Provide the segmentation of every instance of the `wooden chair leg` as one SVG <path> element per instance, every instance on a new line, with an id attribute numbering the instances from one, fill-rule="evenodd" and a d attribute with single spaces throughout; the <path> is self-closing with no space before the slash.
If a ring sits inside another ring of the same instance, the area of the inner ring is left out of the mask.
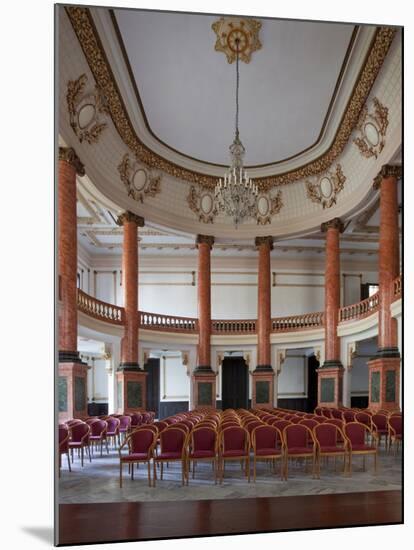
<path id="1" fill-rule="evenodd" d="M 68 466 L 70 473 L 71 471 L 71 466 L 70 461 L 69 452 L 67 454 Z"/>
<path id="2" fill-rule="evenodd" d="M 250 457 L 248 454 L 246 461 L 247 474 L 248 478 L 248 483 L 250 483 Z"/>
<path id="3" fill-rule="evenodd" d="M 164 463 L 162 462 L 161 461 L 160 471 L 161 469 L 160 475 L 160 479 L 163 480 L 163 467 Z"/>
<path id="4" fill-rule="evenodd" d="M 81 450 L 81 465 L 83 468 L 84 456 L 84 448 L 82 445 Z"/>
<path id="5" fill-rule="evenodd" d="M 151 483 L 150 466 L 150 462 L 148 459 L 147 463 L 148 475 L 148 481 L 149 487 L 151 487 Z"/>
<path id="6" fill-rule="evenodd" d="M 156 485 L 157 474 L 156 473 L 156 462 L 154 459 L 153 464 L 153 487 L 157 486 Z"/>
<path id="7" fill-rule="evenodd" d="M 135 479 L 134 478 L 134 463 L 131 463 L 131 480 Z"/>
<path id="8" fill-rule="evenodd" d="M 90 446 L 88 445 L 87 447 L 89 456 L 89 460 L 91 463 L 91 457 Z"/>
<path id="9" fill-rule="evenodd" d="M 256 482 L 256 455 L 254 455 L 253 462 L 253 481 Z"/>
<path id="10" fill-rule="evenodd" d="M 120 488 L 122 488 L 122 460 L 120 460 Z"/>

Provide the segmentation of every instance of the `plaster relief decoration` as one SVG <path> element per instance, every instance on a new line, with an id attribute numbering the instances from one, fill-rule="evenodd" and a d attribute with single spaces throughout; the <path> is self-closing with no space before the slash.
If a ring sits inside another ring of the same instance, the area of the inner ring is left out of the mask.
<path id="1" fill-rule="evenodd" d="M 118 166 L 118 170 L 122 181 L 126 188 L 128 195 L 137 201 L 143 203 L 145 197 L 154 197 L 160 192 L 161 182 L 161 175 L 141 164 L 136 161 L 130 159 L 128 152 L 124 156 L 121 162 Z"/>
<path id="2" fill-rule="evenodd" d="M 71 126 L 81 143 L 85 140 L 90 144 L 97 142 L 99 137 L 103 130 L 107 127 L 107 123 L 101 121 L 100 115 L 105 115 L 109 113 L 107 103 L 104 95 L 98 86 L 85 92 L 85 88 L 88 81 L 87 75 L 83 74 L 76 80 L 68 82 L 66 96 Z"/>
<path id="3" fill-rule="evenodd" d="M 237 44 L 239 51 L 239 59 L 245 63 L 249 63 L 251 59 L 251 54 L 255 51 L 260 50 L 262 46 L 258 35 L 262 25 L 261 22 L 254 19 L 245 19 L 237 17 L 223 17 L 211 25 L 213 30 L 217 36 L 215 47 L 216 51 L 222 52 L 226 55 L 228 63 L 232 63 L 236 60 Z"/>
<path id="4" fill-rule="evenodd" d="M 205 223 L 214 223 L 214 218 L 217 216 L 218 212 L 214 199 L 214 193 L 202 187 L 197 188 L 191 185 L 187 200 L 189 207 L 198 217 L 199 221 Z"/>
<path id="5" fill-rule="evenodd" d="M 257 201 L 257 214 L 256 216 L 257 224 L 261 225 L 270 224 L 272 216 L 278 213 L 281 209 L 283 205 L 281 189 L 273 197 L 269 194 L 260 194 Z"/>
<path id="6" fill-rule="evenodd" d="M 363 107 L 356 129 L 359 134 L 353 141 L 358 147 L 362 155 L 367 158 L 373 157 L 378 158 L 385 145 L 385 137 L 388 125 L 388 108 L 383 105 L 375 96 L 373 99 L 373 111 L 369 111 L 366 106 Z"/>
<path id="7" fill-rule="evenodd" d="M 305 183 L 307 190 L 307 196 L 313 202 L 321 204 L 324 209 L 332 207 L 337 201 L 337 195 L 343 190 L 346 179 L 346 177 L 343 173 L 341 165 L 337 163 L 335 171 L 328 171 L 315 181 L 306 181 Z"/>

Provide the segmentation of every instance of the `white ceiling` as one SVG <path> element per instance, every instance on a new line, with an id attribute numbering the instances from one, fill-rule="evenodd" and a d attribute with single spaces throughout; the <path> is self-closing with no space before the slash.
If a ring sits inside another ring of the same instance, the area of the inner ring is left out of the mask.
<path id="1" fill-rule="evenodd" d="M 219 18 L 197 14 L 182 14 L 125 10 L 115 10 L 115 15 L 147 119 L 152 132 L 162 141 L 185 155 L 211 163 L 228 164 L 228 148 L 234 137 L 235 98 L 235 64 L 229 65 L 224 54 L 214 51 L 215 37 L 211 24 Z M 254 52 L 250 64 L 240 63 L 240 128 L 241 138 L 247 150 L 245 165 L 257 165 L 277 162 L 297 154 L 316 143 L 320 133 L 354 27 L 350 25 L 292 21 L 262 20 L 260 39 L 263 45 L 261 50 Z"/>

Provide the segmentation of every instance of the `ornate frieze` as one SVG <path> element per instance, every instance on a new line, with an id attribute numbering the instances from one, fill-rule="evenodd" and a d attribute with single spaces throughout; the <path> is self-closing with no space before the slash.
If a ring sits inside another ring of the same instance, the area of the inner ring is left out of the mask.
<path id="1" fill-rule="evenodd" d="M 88 79 L 85 73 L 76 80 L 68 82 L 66 97 L 71 126 L 78 138 L 80 142 L 86 141 L 90 144 L 97 142 L 100 135 L 107 126 L 107 122 L 102 122 L 100 116 L 108 113 L 108 107 L 104 96 L 101 90 L 97 85 L 93 90 L 85 91 L 85 89 Z"/>
<path id="2" fill-rule="evenodd" d="M 385 137 L 388 125 L 388 108 L 383 105 L 375 96 L 373 99 L 373 110 L 368 110 L 367 106 L 363 106 L 356 128 L 358 135 L 352 140 L 357 146 L 364 157 L 368 158 L 373 157 L 378 158 L 385 145 Z"/>
<path id="3" fill-rule="evenodd" d="M 112 72 L 107 60 L 88 8 L 69 6 L 65 8 L 96 82 L 106 97 L 110 115 L 121 138 L 129 149 L 134 152 L 138 161 L 150 167 L 158 169 L 172 176 L 193 184 L 198 184 L 207 189 L 214 190 L 216 177 L 183 168 L 153 152 L 140 140 L 133 127 L 119 92 Z M 265 192 L 274 187 L 287 184 L 322 173 L 328 169 L 344 149 L 359 119 L 359 115 L 385 59 L 386 55 L 397 32 L 397 28 L 387 27 L 378 27 L 364 66 L 361 73 L 332 144 L 326 152 L 315 160 L 297 169 L 281 174 L 255 179 L 261 191 Z"/>
<path id="4" fill-rule="evenodd" d="M 329 171 L 324 174 L 315 181 L 305 181 L 308 198 L 313 202 L 321 204 L 324 209 L 332 207 L 337 201 L 337 195 L 343 190 L 346 179 L 346 177 L 343 173 L 341 165 L 337 164 L 334 171 Z"/>
<path id="5" fill-rule="evenodd" d="M 201 187 L 197 188 L 191 185 L 187 200 L 189 207 L 198 217 L 199 221 L 205 223 L 214 223 L 214 218 L 218 215 L 218 210 L 214 200 L 214 194 L 208 189 Z"/>
<path id="6" fill-rule="evenodd" d="M 282 191 L 278 190 L 276 194 L 273 197 L 269 194 L 262 194 L 258 196 L 257 203 L 257 214 L 256 216 L 257 224 L 262 225 L 270 224 L 273 215 L 277 214 L 281 209 L 283 205 L 282 196 Z"/>
<path id="7" fill-rule="evenodd" d="M 74 149 L 69 147 L 59 147 L 59 160 L 64 161 L 72 165 L 75 169 L 77 173 L 81 177 L 85 175 L 85 170 L 84 166 L 77 155 Z"/>
<path id="8" fill-rule="evenodd" d="M 219 52 L 223 52 L 226 56 L 228 63 L 233 63 L 236 59 L 237 49 L 239 52 L 239 59 L 246 63 L 250 62 L 252 53 L 262 48 L 258 35 L 262 25 L 260 21 L 248 18 L 248 19 L 237 17 L 222 17 L 211 25 L 217 37 L 215 45 L 215 50 Z"/>
<path id="9" fill-rule="evenodd" d="M 122 181 L 127 191 L 128 195 L 137 201 L 143 203 L 145 197 L 155 197 L 161 190 L 161 174 L 156 174 L 150 169 L 135 161 L 131 160 L 128 153 L 123 156 L 121 163 L 118 166 L 118 170 Z"/>

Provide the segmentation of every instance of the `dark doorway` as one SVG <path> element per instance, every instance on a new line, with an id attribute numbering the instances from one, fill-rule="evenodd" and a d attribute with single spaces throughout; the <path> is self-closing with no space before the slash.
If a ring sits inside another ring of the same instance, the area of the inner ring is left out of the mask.
<path id="1" fill-rule="evenodd" d="M 308 357 L 308 397 L 306 407 L 307 412 L 313 412 L 317 405 L 318 378 L 316 369 L 321 365 L 314 354 Z"/>
<path id="2" fill-rule="evenodd" d="M 248 408 L 248 367 L 243 357 L 224 357 L 222 365 L 222 409 L 233 408 L 233 409 L 242 408 Z"/>
<path id="3" fill-rule="evenodd" d="M 144 370 L 148 373 L 147 378 L 146 384 L 147 394 L 147 405 L 146 409 L 149 411 L 154 411 L 157 419 L 159 416 L 160 388 L 160 358 L 149 358 L 144 366 Z"/>

